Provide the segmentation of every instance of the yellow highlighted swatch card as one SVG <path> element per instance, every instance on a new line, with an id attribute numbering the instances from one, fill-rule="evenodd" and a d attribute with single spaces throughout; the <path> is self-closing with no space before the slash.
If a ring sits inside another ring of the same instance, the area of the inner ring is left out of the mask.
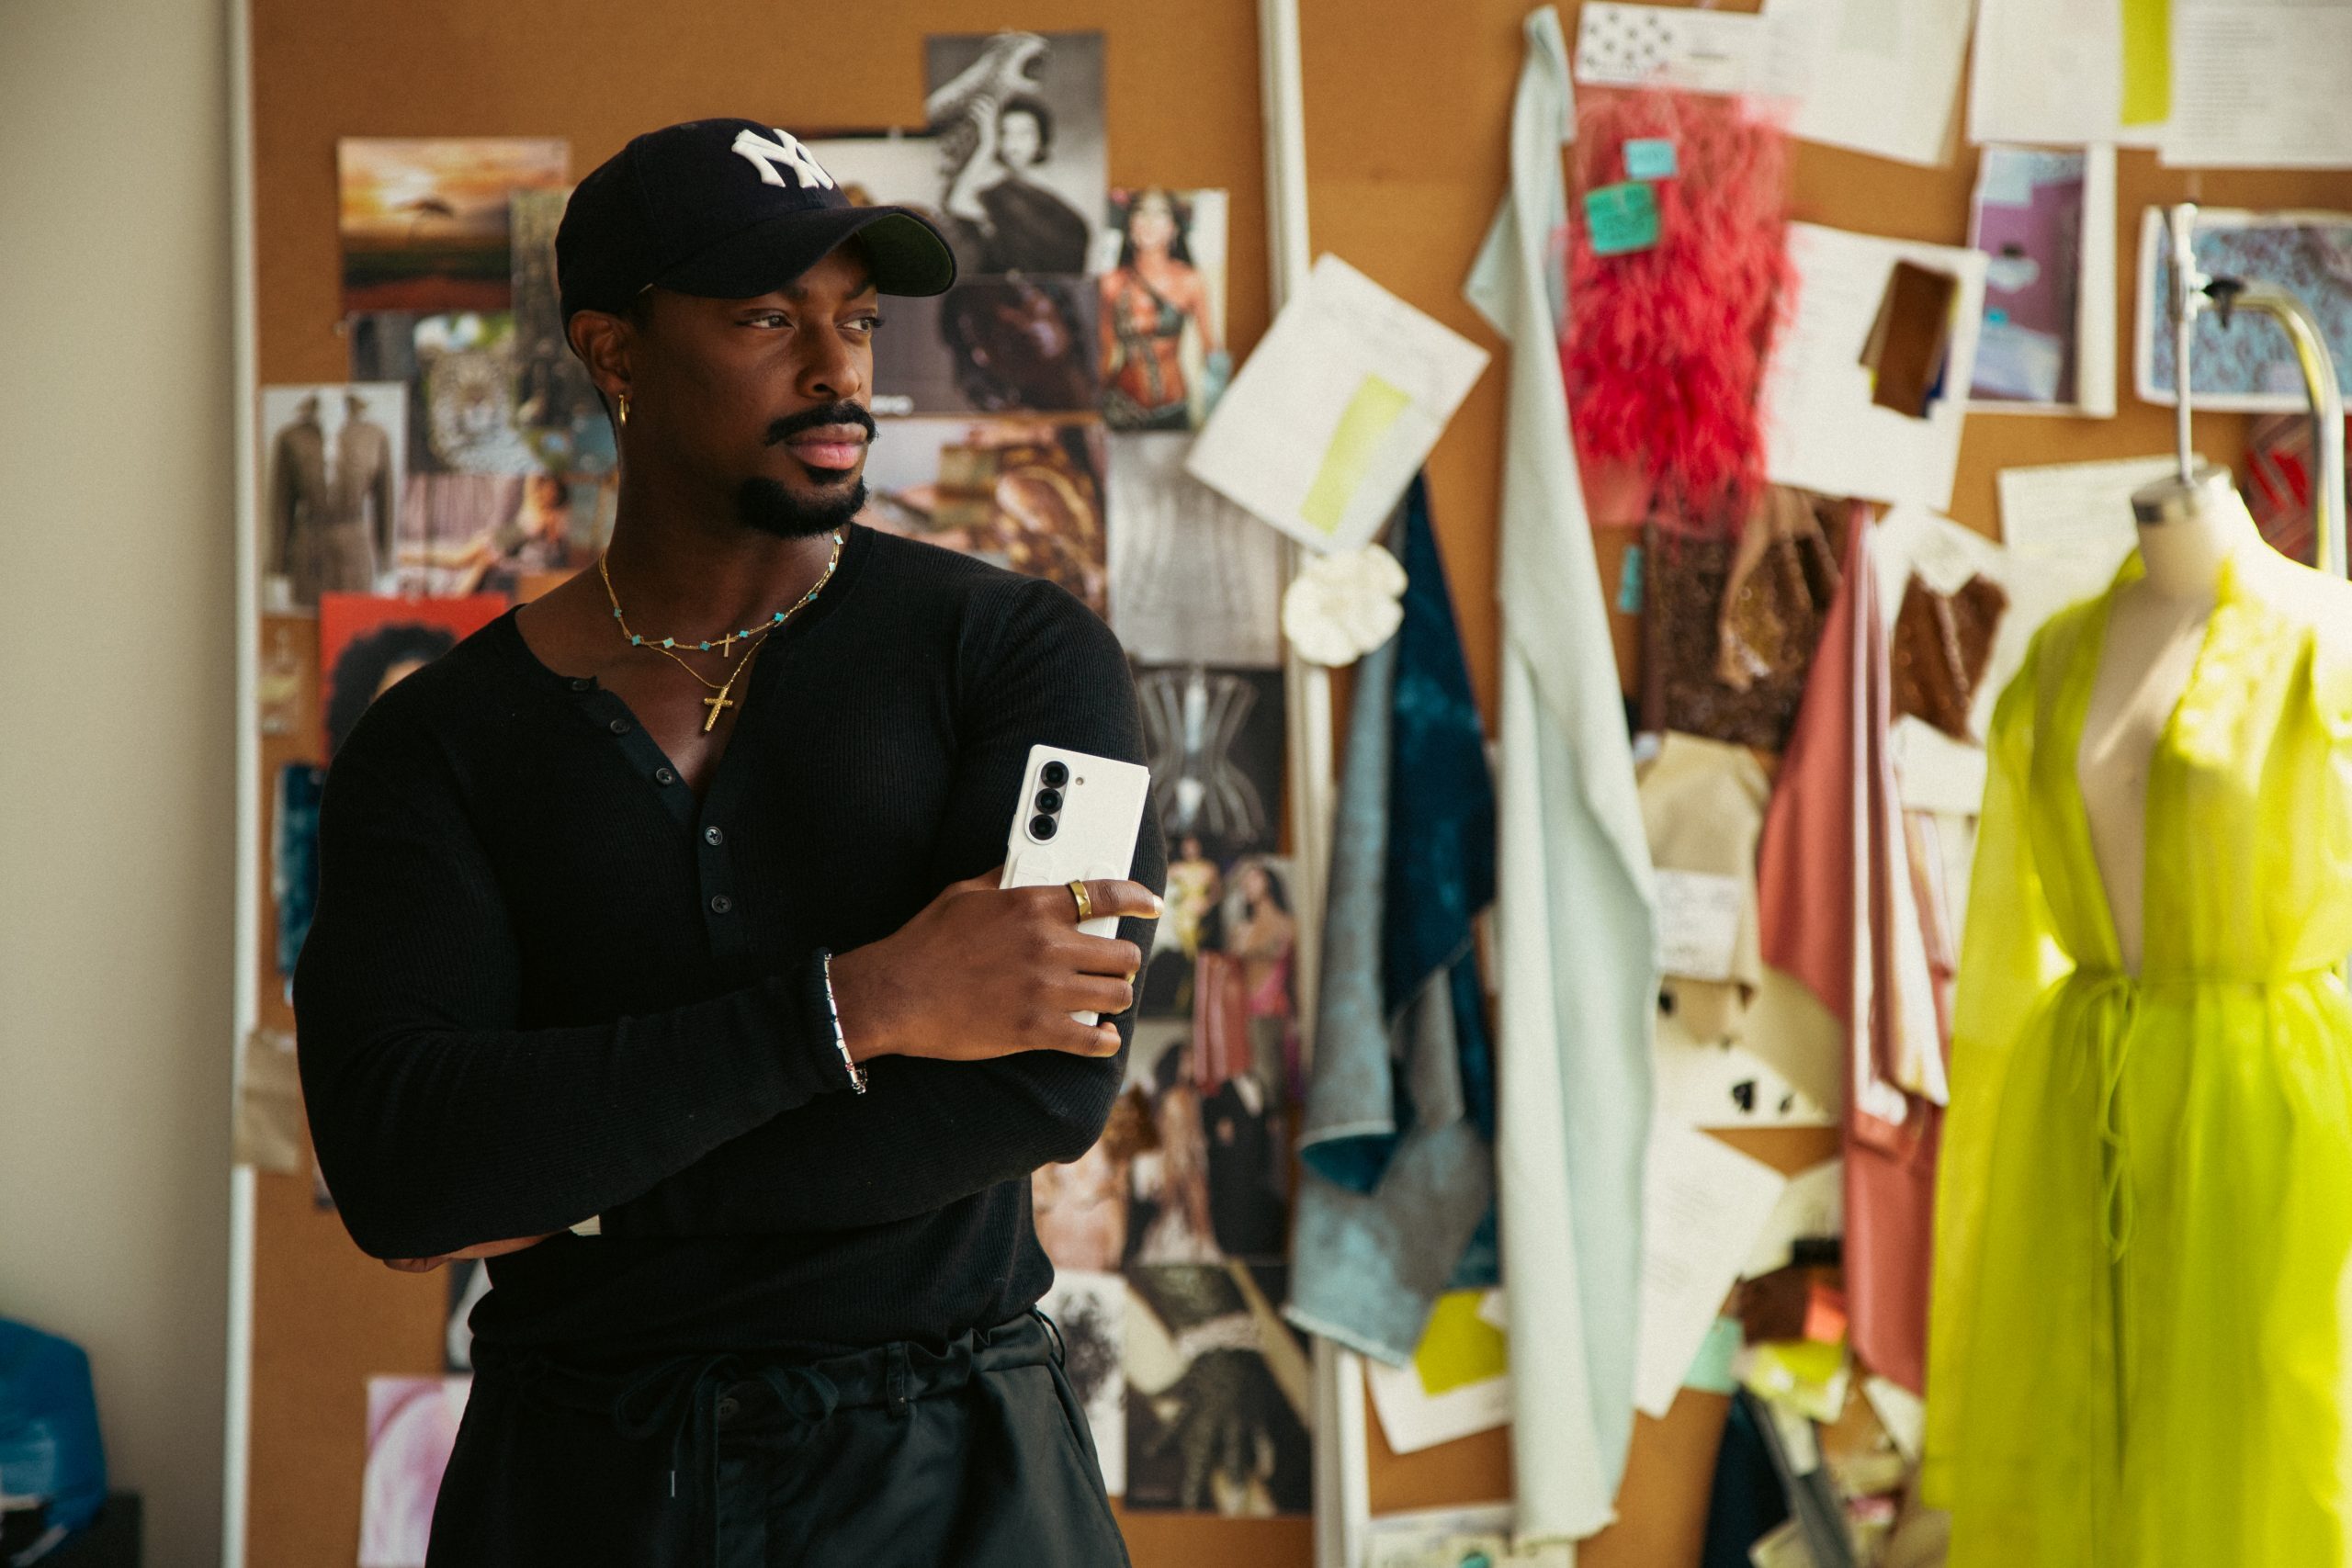
<path id="1" fill-rule="evenodd" d="M 1306 521 L 1326 536 L 1335 535 L 1342 524 L 1347 508 L 1376 458 L 1382 442 L 1411 403 L 1408 395 L 1377 375 L 1366 375 L 1344 411 L 1300 510 Z"/>

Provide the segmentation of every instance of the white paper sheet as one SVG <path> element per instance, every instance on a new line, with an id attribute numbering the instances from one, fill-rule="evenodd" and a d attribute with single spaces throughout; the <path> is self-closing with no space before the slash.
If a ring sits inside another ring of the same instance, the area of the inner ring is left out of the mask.
<path id="1" fill-rule="evenodd" d="M 1609 3 L 1593 0 L 1581 10 L 1574 62 L 1575 81 L 1592 85 L 1659 87 L 1726 95 L 1769 94 L 1783 90 L 1782 73 L 1772 29 L 1758 16 L 1685 7 Z"/>
<path id="2" fill-rule="evenodd" d="M 1745 1043 L 1699 1043 L 1661 1039 L 1653 1046 L 1657 1114 L 1683 1125 L 1702 1129 L 1822 1127 L 1837 1125 L 1836 1110 L 1814 1098 Z M 1756 1027 L 1752 1012 L 1747 1026 Z"/>
<path id="3" fill-rule="evenodd" d="M 1801 1239 L 1844 1235 L 1843 1160 L 1833 1157 L 1790 1177 L 1740 1272 L 1743 1279 L 1752 1279 L 1790 1265 L 1793 1258 L 1793 1244 Z"/>
<path id="4" fill-rule="evenodd" d="M 1704 1134 L 1662 1122 L 1653 1129 L 1645 1180 L 1641 1331 L 1635 1390 L 1637 1409 L 1662 1418 L 1787 1183 L 1779 1172 Z"/>
<path id="5" fill-rule="evenodd" d="M 1377 531 L 1490 357 L 1487 351 L 1388 292 L 1335 255 L 1325 254 L 1245 364 L 1194 444 L 1186 466 L 1194 476 L 1264 520 L 1321 552 L 1359 548 Z"/>
<path id="6" fill-rule="evenodd" d="M 1508 1334 L 1500 1291 L 1485 1291 L 1470 1301 L 1470 1292 L 1449 1292 L 1440 1297 L 1415 1359 L 1400 1368 L 1368 1359 L 1366 1369 L 1373 1401 L 1391 1449 L 1397 1453 L 1412 1452 L 1510 1423 L 1511 1386 L 1503 1336 Z M 1433 1356 L 1436 1366 L 1453 1365 L 1457 1376 L 1475 1368 L 1491 1368 L 1491 1373 L 1432 1390 L 1424 1374 Z"/>
<path id="7" fill-rule="evenodd" d="M 1764 392 L 1769 477 L 1774 481 L 1830 494 L 1894 502 L 1911 502 L 1942 512 L 1950 503 L 1981 320 L 1986 257 L 1974 251 L 1863 235 L 1796 222 L 1789 227 L 1788 252 L 1800 275 L 1796 312 L 1774 349 Z M 1894 267 L 1902 260 L 1951 275 L 1957 281 L 1949 355 L 1939 396 L 1925 418 L 1911 417 L 1871 401 L 1871 376 L 1860 358 Z"/>
<path id="8" fill-rule="evenodd" d="M 2172 0 L 2172 118 L 2161 142 L 2161 161 L 2173 167 L 2352 167 L 2352 115 L 2346 112 L 2346 79 L 2352 71 L 2352 0 Z"/>
<path id="9" fill-rule="evenodd" d="M 1660 868 L 1656 873 L 1661 973 L 1701 980 L 1724 981 L 1731 978 L 1746 897 L 1744 883 L 1736 877 Z"/>
<path id="10" fill-rule="evenodd" d="M 2086 463 L 2018 467 L 1999 470 L 1996 479 L 2005 546 L 2020 577 L 2059 571 L 2101 588 L 2138 542 L 2131 502 L 2132 492 L 2147 483 L 2177 472 L 2177 459 L 2168 456 Z"/>
<path id="11" fill-rule="evenodd" d="M 1987 778 L 1988 757 L 1983 747 L 1957 740 L 1912 715 L 1897 719 L 1892 737 L 1902 806 L 1910 810 L 1937 812 L 1961 817 L 1978 816 Z"/>
<path id="12" fill-rule="evenodd" d="M 1460 1554 L 1446 1555 L 1447 1548 L 1455 1538 L 1484 1535 L 1508 1536 L 1513 1528 L 1515 1510 L 1509 1502 L 1460 1507 L 1442 1507 L 1374 1517 L 1368 1521 L 1363 1542 L 1363 1568 L 1460 1568 Z"/>
<path id="13" fill-rule="evenodd" d="M 1939 166 L 1951 161 L 1959 85 L 1973 0 L 1766 0 L 1761 17 L 1781 34 L 1774 41 L 1785 54 L 1803 61 L 1804 92 L 1792 128 L 1799 138 L 1917 164 Z"/>
<path id="14" fill-rule="evenodd" d="M 2122 28 L 2120 6 L 2112 0 L 1978 0 L 1967 119 L 1967 137 L 1977 143 L 2009 141 L 2065 145 L 2109 142 L 2139 146 L 2154 146 L 2162 128 L 2122 125 Z"/>
<path id="15" fill-rule="evenodd" d="M 1409 1365 L 1400 1368 L 1368 1359 L 1364 1362 L 1370 1393 L 1389 1447 L 1395 1453 L 1409 1453 L 1509 1424 L 1510 1413 L 1510 1382 L 1508 1376 L 1482 1380 L 1432 1394 L 1423 1385 L 1416 1369 Z"/>

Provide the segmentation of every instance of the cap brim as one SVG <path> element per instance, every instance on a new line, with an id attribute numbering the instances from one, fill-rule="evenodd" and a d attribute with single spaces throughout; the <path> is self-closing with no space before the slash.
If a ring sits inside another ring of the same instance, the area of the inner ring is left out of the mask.
<path id="1" fill-rule="evenodd" d="M 737 231 L 660 275 L 654 285 L 683 293 L 720 299 L 750 299 L 784 288 L 854 234 L 872 267 L 874 287 L 884 295 L 929 296 L 944 293 L 954 284 L 957 271 L 952 249 L 928 221 L 909 209 L 891 207 L 845 207 L 777 215 Z"/>

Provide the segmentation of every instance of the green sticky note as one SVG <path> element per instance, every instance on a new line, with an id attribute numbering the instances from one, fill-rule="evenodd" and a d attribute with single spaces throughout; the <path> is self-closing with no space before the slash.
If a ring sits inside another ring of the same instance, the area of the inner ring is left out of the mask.
<path id="1" fill-rule="evenodd" d="M 1337 535 L 1350 502 L 1391 427 L 1410 404 L 1409 395 L 1377 375 L 1366 375 L 1346 406 L 1300 509 L 1302 519 L 1326 535 Z"/>
<path id="2" fill-rule="evenodd" d="M 1644 554 L 1641 546 L 1632 546 L 1627 548 L 1622 562 L 1616 605 L 1620 612 L 1629 615 L 1639 614 L 1643 607 L 1645 585 Z"/>
<path id="3" fill-rule="evenodd" d="M 1739 1385 L 1732 1369 L 1744 1339 L 1743 1325 L 1737 1318 L 1718 1316 L 1711 1326 L 1683 1382 L 1683 1386 L 1703 1393 L 1724 1394 L 1736 1393 Z"/>
<path id="4" fill-rule="evenodd" d="M 1594 254 L 1604 256 L 1623 254 L 1652 248 L 1658 239 L 1658 215 L 1654 189 L 1646 184 L 1630 182 L 1595 188 L 1585 195 L 1584 201 L 1589 235 Z"/>
<path id="5" fill-rule="evenodd" d="M 1679 173 L 1676 142 L 1666 139 L 1630 139 L 1623 145 L 1626 177 L 1634 181 L 1648 181 L 1674 177 Z"/>

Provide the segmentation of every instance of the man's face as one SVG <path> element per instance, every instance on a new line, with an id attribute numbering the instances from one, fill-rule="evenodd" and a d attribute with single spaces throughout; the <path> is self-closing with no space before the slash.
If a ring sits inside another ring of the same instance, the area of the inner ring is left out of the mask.
<path id="1" fill-rule="evenodd" d="M 869 412 L 874 333 L 881 320 L 870 270 L 853 242 L 830 254 L 792 282 L 768 295 L 736 300 L 705 299 L 656 288 L 645 297 L 631 326 L 627 349 L 627 383 L 630 401 L 629 454 L 731 495 L 745 525 L 791 537 L 825 532 L 849 520 L 865 500 L 862 472 L 874 425 Z"/>
<path id="2" fill-rule="evenodd" d="M 1012 110 L 1001 115 L 999 121 L 999 153 L 1001 161 L 1008 167 L 1015 170 L 1025 169 L 1038 161 L 1043 150 L 1042 129 L 1035 116 L 1024 110 Z"/>

